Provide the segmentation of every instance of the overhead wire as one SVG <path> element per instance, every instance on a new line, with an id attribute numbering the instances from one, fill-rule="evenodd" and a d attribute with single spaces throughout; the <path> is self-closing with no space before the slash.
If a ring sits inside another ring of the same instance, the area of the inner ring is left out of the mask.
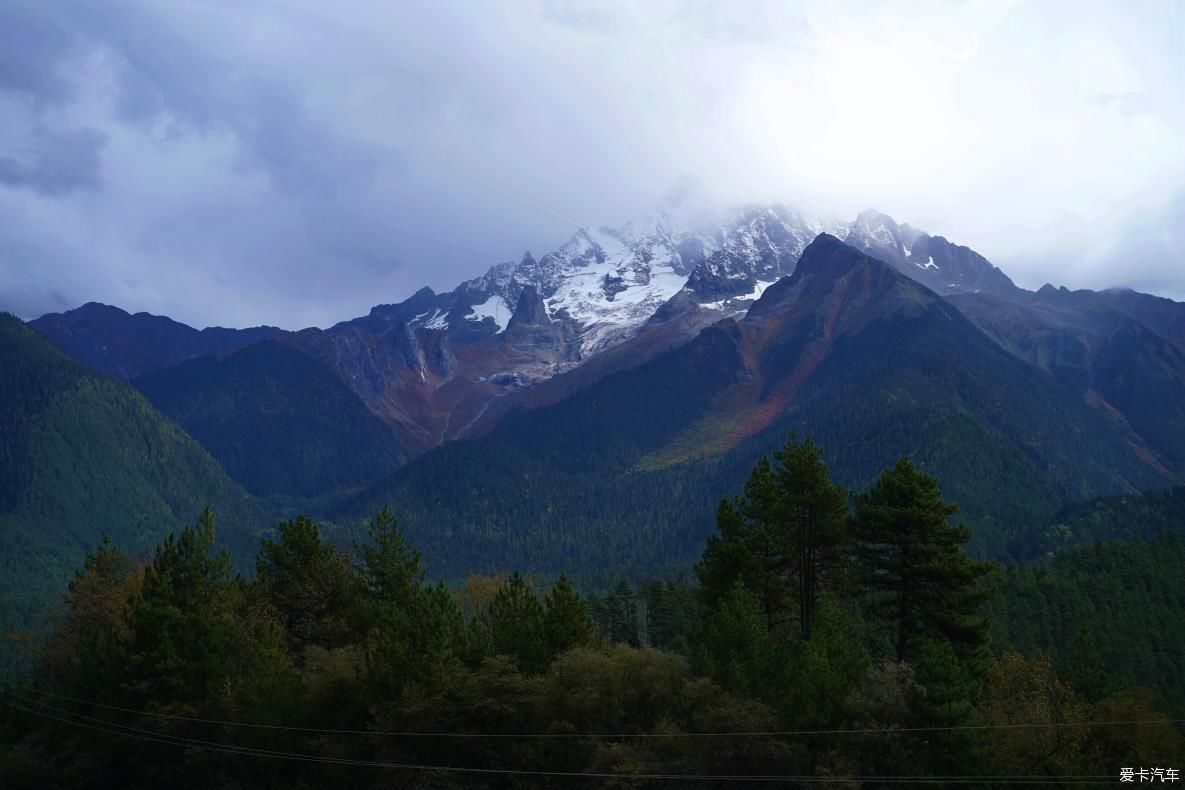
<path id="1" fill-rule="evenodd" d="M 998 724 L 977 724 L 921 727 L 808 729 L 753 731 L 679 732 L 635 733 L 558 732 L 536 733 L 359 730 L 309 727 L 223 720 L 143 710 L 107 704 L 59 694 L 26 686 L 10 686 L 42 695 L 97 708 L 148 717 L 222 726 L 327 734 L 358 735 L 388 737 L 429 737 L 479 739 L 490 738 L 546 739 L 610 739 L 756 737 L 785 737 L 831 735 L 887 735 L 913 733 L 1012 729 L 1163 725 L 1185 724 L 1185 719 L 1160 719 L 1058 722 L 1025 722 Z"/>
<path id="2" fill-rule="evenodd" d="M 206 741 L 121 725 L 34 702 L 52 711 L 63 712 L 68 716 L 60 716 L 0 699 L 0 703 L 36 716 L 114 736 L 208 751 L 291 761 L 388 769 L 474 774 L 572 778 L 617 779 L 636 779 L 652 781 L 715 781 L 764 783 L 779 782 L 814 783 L 849 781 L 872 781 L 896 784 L 972 784 L 984 782 L 1012 785 L 1063 783 L 1102 784 L 1114 781 L 1112 777 L 1090 776 L 1069 776 L 1039 777 L 1017 776 L 872 777 L 850 776 L 728 775 L 560 771 L 555 770 L 492 768 L 363 760 L 265 749 Z M 77 718 L 102 723 L 90 724 Z"/>

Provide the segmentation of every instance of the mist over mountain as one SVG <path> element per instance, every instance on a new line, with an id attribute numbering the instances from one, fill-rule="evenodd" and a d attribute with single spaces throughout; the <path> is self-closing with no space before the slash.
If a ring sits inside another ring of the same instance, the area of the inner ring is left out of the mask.
<path id="1" fill-rule="evenodd" d="M 7 0 L 0 4 L 0 787 L 8 788 L 553 788 L 997 786 L 1178 781 L 1185 740 L 1185 23 L 1180 2 L 920 3 L 903 0 L 535 0 L 519 3 Z"/>
<path id="2" fill-rule="evenodd" d="M 996 343 L 949 355 L 952 369 L 1004 351 L 1048 374 L 1067 393 L 1025 396 L 1048 401 L 1070 397 L 1073 412 L 1127 436 L 1125 453 L 1136 452 L 1158 471 L 1138 485 L 1121 474 L 1112 484 L 1079 486 L 1083 492 L 1105 493 L 1177 479 L 1181 471 L 1179 386 L 1185 305 L 1132 291 L 1024 290 L 978 253 L 869 209 L 845 224 L 776 205 L 694 215 L 669 209 L 619 228 L 581 229 L 557 250 L 500 264 L 444 293 L 423 288 L 401 303 L 377 305 L 364 317 L 342 321 L 325 330 L 194 330 L 170 320 L 93 305 L 32 321 L 32 326 L 82 361 L 133 381 L 166 413 L 179 420 L 249 491 L 300 498 L 376 482 L 409 460 L 452 440 L 480 438 L 510 415 L 561 401 L 613 373 L 641 366 L 657 355 L 679 347 L 720 321 L 760 316 L 797 273 L 803 253 L 818 239 L 844 240 L 848 248 L 861 251 L 962 312 Z M 681 441 L 696 455 L 739 443 L 781 420 L 820 358 L 777 385 L 766 383 L 753 404 L 734 392 L 724 410 L 751 414 L 726 437 L 689 425 Z M 778 325 L 766 344 L 808 330 Z M 1132 393 L 1131 386 L 1159 388 L 1164 396 L 1150 399 Z M 297 475 L 288 482 L 261 482 L 266 474 Z M 312 446 L 319 447 L 299 474 L 294 470 Z M 1065 458 L 1052 466 L 1083 463 Z"/>

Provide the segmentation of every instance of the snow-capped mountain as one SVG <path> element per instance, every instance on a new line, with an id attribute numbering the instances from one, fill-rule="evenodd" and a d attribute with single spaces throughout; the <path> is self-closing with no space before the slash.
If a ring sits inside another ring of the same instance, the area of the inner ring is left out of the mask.
<path id="1" fill-rule="evenodd" d="M 698 265 L 687 280 L 686 287 L 693 300 L 704 307 L 729 313 L 743 312 L 771 284 L 792 273 L 802 252 L 821 232 L 836 233 L 844 227 L 840 222 L 807 217 L 796 211 L 782 207 L 750 208 L 740 214 L 731 232 L 721 246 Z"/>
<path id="2" fill-rule="evenodd" d="M 849 227 L 845 242 L 893 266 L 903 273 L 942 295 L 961 293 L 985 293 L 1003 296 L 1015 295 L 1019 290 L 1007 275 L 970 248 L 953 244 L 942 236 L 931 236 L 907 224 L 898 225 L 893 218 L 870 208 L 861 213 Z"/>
<path id="3" fill-rule="evenodd" d="M 686 287 L 690 289 L 699 303 L 714 309 L 742 308 L 756 298 L 765 286 L 792 272 L 800 253 L 821 232 L 842 229 L 843 223 L 807 218 L 798 212 L 781 207 L 750 208 L 689 223 L 663 213 L 619 228 L 584 228 L 575 233 L 566 244 L 536 260 L 529 252 L 518 263 L 508 262 L 493 266 L 482 276 L 463 283 L 430 310 L 415 314 L 410 323 L 417 328 L 471 332 L 475 322 L 495 335 L 505 330 L 524 287 L 532 285 L 543 298 L 549 318 L 572 325 L 577 343 L 575 361 L 582 360 L 633 335 L 661 306 Z"/>
<path id="4" fill-rule="evenodd" d="M 414 327 L 470 332 L 461 321 L 482 324 L 495 335 L 505 330 L 525 287 L 532 286 L 542 298 L 549 319 L 573 326 L 578 361 L 628 336 L 681 288 L 697 263 L 720 246 L 724 232 L 684 228 L 670 215 L 660 215 L 619 228 L 585 228 L 576 232 L 566 244 L 536 260 L 529 252 L 517 263 L 509 262 L 494 265 L 485 275 L 462 283 L 452 294 L 452 305 L 441 305 L 428 314 L 417 314 L 411 322 Z"/>
<path id="5" fill-rule="evenodd" d="M 368 408 L 391 428 L 409 457 L 451 439 L 470 437 L 493 423 L 525 389 L 572 371 L 568 383 L 589 381 L 692 339 L 701 329 L 722 319 L 742 316 L 770 285 L 793 273 L 805 248 L 824 231 L 883 261 L 941 294 L 980 292 L 1006 296 L 1018 290 L 1005 275 L 973 251 L 898 223 L 870 209 L 848 224 L 780 206 L 759 206 L 689 217 L 671 209 L 618 228 L 583 228 L 555 251 L 491 266 L 486 273 L 442 294 L 425 287 L 401 303 L 376 305 L 369 314 L 331 327 L 282 334 L 277 338 L 327 363 Z"/>

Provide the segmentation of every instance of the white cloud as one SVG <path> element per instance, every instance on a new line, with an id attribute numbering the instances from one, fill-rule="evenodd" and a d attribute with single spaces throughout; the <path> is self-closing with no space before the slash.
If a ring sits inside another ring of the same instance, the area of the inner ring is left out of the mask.
<path id="1" fill-rule="evenodd" d="M 94 298 L 195 323 L 327 324 L 428 285 L 445 289 L 496 261 L 559 244 L 577 225 L 615 223 L 647 210 L 672 186 L 690 176 L 720 200 L 782 199 L 845 216 L 870 205 L 980 250 L 1028 286 L 1051 280 L 1079 288 L 1135 283 L 1183 297 L 1179 223 L 1185 187 L 1185 30 L 1177 4 L 942 2 L 701 2 L 484 4 L 224 2 L 184 6 L 114 0 L 98 16 L 81 4 L 13 1 L 1 16 L 0 108 L 11 134 L 0 134 L 0 158 L 39 128 L 52 136 L 86 128 L 104 137 L 72 160 L 89 167 L 74 190 L 46 196 L 15 177 L 0 185 L 0 221 L 11 230 L 0 241 L 0 300 L 27 313 Z"/>

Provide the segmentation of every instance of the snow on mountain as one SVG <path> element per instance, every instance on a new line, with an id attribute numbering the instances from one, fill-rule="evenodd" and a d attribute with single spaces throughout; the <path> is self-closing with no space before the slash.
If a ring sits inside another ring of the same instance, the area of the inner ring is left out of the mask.
<path id="1" fill-rule="evenodd" d="M 536 270 L 533 284 L 539 289 L 552 315 L 574 321 L 579 325 L 580 354 L 586 356 L 629 336 L 661 306 L 683 287 L 691 261 L 686 260 L 680 249 L 680 238 L 661 217 L 615 230 L 604 228 L 580 231 L 563 247 L 540 260 Z M 710 237 L 696 236 L 699 251 L 714 244 Z"/>
<path id="2" fill-rule="evenodd" d="M 497 306 L 516 304 L 525 286 L 533 286 L 541 296 L 551 318 L 575 325 L 579 359 L 629 337 L 662 305 L 684 286 L 688 275 L 705 254 L 719 248 L 722 233 L 685 228 L 671 215 L 662 214 L 618 228 L 587 228 L 579 230 L 564 245 L 537 260 L 528 253 L 517 263 L 498 263 L 482 276 L 465 282 L 455 292 L 457 301 L 470 309 L 453 308 L 449 314 L 480 322 Z M 412 325 L 428 327 L 431 317 L 417 318 Z M 445 328 L 438 316 L 434 328 Z"/>
<path id="3" fill-rule="evenodd" d="M 429 329 L 447 329 L 448 325 L 446 312 L 438 308 L 429 313 L 425 312 L 413 319 L 413 325 L 419 325 Z"/>
<path id="4" fill-rule="evenodd" d="M 502 297 L 496 294 L 490 296 L 487 300 L 480 304 L 472 306 L 472 315 L 468 317 L 474 320 L 481 321 L 487 318 L 493 319 L 499 333 L 505 330 L 513 311 Z"/>
<path id="5" fill-rule="evenodd" d="M 792 273 L 804 249 L 822 232 L 833 232 L 843 224 L 833 221 L 808 217 L 796 211 L 782 207 L 749 208 L 733 216 L 731 223 L 721 229 L 722 244 L 691 273 L 686 284 L 687 291 L 700 306 L 730 314 L 742 313 L 771 284 Z"/>
<path id="6" fill-rule="evenodd" d="M 931 236 L 906 224 L 899 225 L 889 216 L 869 208 L 862 212 L 848 227 L 845 242 L 871 256 L 890 264 L 903 273 L 943 295 L 986 292 L 1001 296 L 1014 296 L 1019 290 L 1006 275 L 980 255 L 967 247 L 955 245 L 940 236 Z"/>
<path id="7" fill-rule="evenodd" d="M 1001 272 L 972 251 L 924 233 L 873 210 L 864 211 L 851 223 L 816 217 L 782 206 L 751 206 L 731 211 L 687 217 L 668 211 L 616 228 L 581 228 L 561 247 L 536 259 L 528 252 L 517 262 L 502 262 L 446 294 L 417 293 L 415 307 L 389 306 L 381 315 L 400 316 L 416 338 L 421 331 L 440 333 L 443 351 L 499 340 L 504 350 L 479 352 L 483 359 L 493 353 L 503 367 L 481 374 L 532 382 L 581 364 L 589 358 L 636 335 L 662 308 L 697 311 L 698 317 L 685 323 L 691 328 L 745 312 L 771 284 L 793 272 L 804 249 L 824 231 L 887 263 L 940 293 L 1007 290 L 1015 287 Z M 531 289 L 535 328 L 528 343 L 524 332 L 507 332 L 525 289 Z"/>
<path id="8" fill-rule="evenodd" d="M 551 318 L 572 324 L 577 345 L 575 359 L 581 360 L 632 336 L 658 309 L 684 288 L 690 288 L 699 304 L 725 312 L 736 311 L 757 298 L 765 287 L 791 272 L 801 252 L 821 231 L 837 232 L 844 224 L 812 218 L 785 207 L 751 207 L 727 213 L 684 218 L 666 212 L 617 228 L 583 228 L 558 249 L 536 259 L 528 253 L 517 263 L 498 263 L 480 277 L 464 282 L 455 292 L 458 305 L 450 310 L 450 321 L 461 317 L 474 321 L 483 320 L 495 295 L 504 305 L 516 304 L 524 286 L 533 286 L 542 297 Z M 443 328 L 439 316 L 433 328 Z M 427 326 L 427 316 L 418 326 Z"/>

